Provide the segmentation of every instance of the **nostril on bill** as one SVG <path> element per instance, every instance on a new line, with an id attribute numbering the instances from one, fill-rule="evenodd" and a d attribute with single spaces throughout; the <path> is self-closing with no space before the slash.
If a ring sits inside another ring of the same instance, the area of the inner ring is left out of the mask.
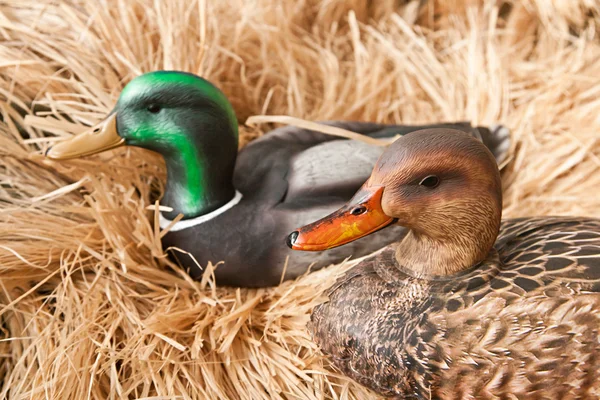
<path id="1" fill-rule="evenodd" d="M 286 243 L 289 248 L 293 248 L 293 244 L 294 244 L 299 235 L 299 233 L 298 231 L 294 231 L 289 235 L 288 236 L 286 240 Z"/>

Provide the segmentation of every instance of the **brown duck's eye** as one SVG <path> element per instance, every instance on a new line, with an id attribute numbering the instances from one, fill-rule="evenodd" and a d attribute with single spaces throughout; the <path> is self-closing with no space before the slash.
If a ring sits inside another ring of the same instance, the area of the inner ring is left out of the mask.
<path id="1" fill-rule="evenodd" d="M 440 181 L 438 177 L 434 175 L 431 175 L 426 177 L 418 184 L 420 185 L 429 188 L 434 188 L 438 186 Z"/>
<path id="2" fill-rule="evenodd" d="M 151 113 L 155 114 L 159 112 L 161 109 L 161 107 L 157 104 L 153 103 L 149 105 L 148 104 L 147 110 Z"/>
<path id="3" fill-rule="evenodd" d="M 349 212 L 353 215 L 360 215 L 367 211 L 366 207 L 362 206 L 358 206 L 354 208 Z"/>

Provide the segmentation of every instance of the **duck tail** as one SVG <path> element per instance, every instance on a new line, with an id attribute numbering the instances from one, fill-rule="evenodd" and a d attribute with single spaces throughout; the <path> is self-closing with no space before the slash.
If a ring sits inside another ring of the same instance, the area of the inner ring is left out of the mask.
<path id="1" fill-rule="evenodd" d="M 488 127 L 478 127 L 476 128 L 483 142 L 490 150 L 496 159 L 498 163 L 501 167 L 507 159 L 508 152 L 511 144 L 510 131 L 506 126 L 499 124 L 493 124 Z"/>

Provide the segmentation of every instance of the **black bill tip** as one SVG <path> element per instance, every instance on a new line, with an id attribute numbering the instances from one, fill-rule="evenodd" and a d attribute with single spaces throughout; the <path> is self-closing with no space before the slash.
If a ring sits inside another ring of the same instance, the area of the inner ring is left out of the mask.
<path id="1" fill-rule="evenodd" d="M 294 244 L 296 240 L 299 235 L 299 233 L 298 231 L 294 231 L 287 237 L 286 242 L 287 246 L 292 249 Z"/>

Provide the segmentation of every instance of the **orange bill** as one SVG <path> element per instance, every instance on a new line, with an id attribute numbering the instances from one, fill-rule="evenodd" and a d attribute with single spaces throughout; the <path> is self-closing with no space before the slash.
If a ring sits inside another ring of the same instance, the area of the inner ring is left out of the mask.
<path id="1" fill-rule="evenodd" d="M 376 187 L 362 187 L 345 206 L 326 217 L 313 223 L 300 228 L 290 234 L 287 239 L 288 246 L 294 250 L 313 251 L 322 251 L 343 245 L 375 232 L 393 223 L 395 219 L 385 214 L 382 209 L 381 202 L 384 186 Z"/>

